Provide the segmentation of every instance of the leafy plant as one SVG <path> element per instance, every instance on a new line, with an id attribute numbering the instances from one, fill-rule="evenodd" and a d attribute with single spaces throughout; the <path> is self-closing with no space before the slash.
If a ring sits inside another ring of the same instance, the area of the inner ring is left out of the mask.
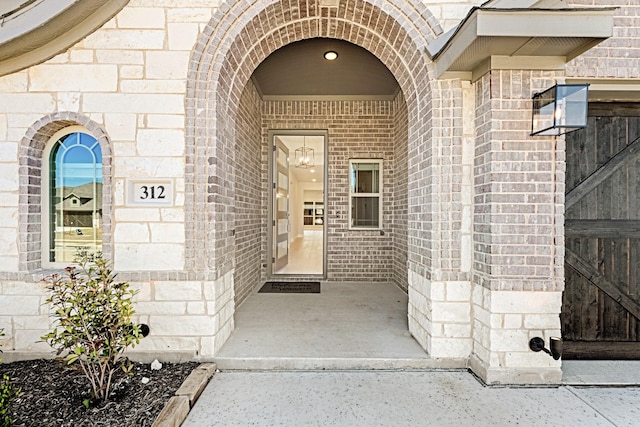
<path id="1" fill-rule="evenodd" d="M 108 262 L 100 256 L 84 253 L 79 260 L 79 267 L 67 267 L 64 275 L 53 274 L 45 279 L 52 295 L 45 301 L 53 306 L 54 330 L 41 337 L 62 355 L 69 365 L 77 363 L 91 385 L 92 399 L 107 401 L 111 395 L 113 375 L 119 369 L 130 374 L 131 366 L 124 356 L 125 349 L 137 345 L 142 337 L 141 328 L 131 321 L 134 311 L 132 297 L 138 292 L 131 289 L 128 282 L 116 282 L 114 274 Z"/>
<path id="2" fill-rule="evenodd" d="M 11 425 L 13 420 L 9 412 L 9 406 L 12 400 L 17 397 L 21 390 L 20 388 L 15 388 L 11 383 L 11 379 L 7 374 L 3 374 L 2 380 L 0 382 L 0 425 L 5 427 Z"/>
<path id="3" fill-rule="evenodd" d="M 15 388 L 11 383 L 11 379 L 8 374 L 3 374 L 2 378 L 0 381 L 0 425 L 4 427 L 10 426 L 13 420 L 12 419 L 9 412 L 9 406 L 12 400 L 17 397 L 21 390 L 20 388 Z M 0 329 L 0 337 L 4 336 L 4 329 Z M 0 363 L 3 361 L 0 357 Z"/>

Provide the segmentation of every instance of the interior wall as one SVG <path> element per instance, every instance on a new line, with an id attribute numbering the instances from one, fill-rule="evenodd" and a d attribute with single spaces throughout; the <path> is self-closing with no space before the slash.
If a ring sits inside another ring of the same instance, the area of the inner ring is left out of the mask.
<path id="1" fill-rule="evenodd" d="M 263 105 L 262 124 L 263 145 L 268 146 L 268 129 L 328 129 L 328 204 L 325 210 L 328 236 L 328 280 L 343 281 L 392 281 L 394 267 L 392 241 L 394 222 L 394 212 L 393 197 L 395 193 L 394 130 L 395 126 L 394 101 L 265 101 Z M 383 230 L 349 230 L 348 193 L 348 166 L 350 158 L 360 158 L 383 159 Z"/>
<path id="2" fill-rule="evenodd" d="M 406 292 L 408 287 L 407 269 L 408 233 L 407 221 L 408 215 L 408 115 L 406 103 L 401 91 L 394 101 L 394 155 L 395 163 L 393 180 L 394 184 L 393 205 L 393 229 L 392 236 L 393 258 L 393 282 Z"/>
<path id="3" fill-rule="evenodd" d="M 267 159 L 263 157 L 261 148 L 261 99 L 253 83 L 249 80 L 240 100 L 236 124 L 236 136 L 235 159 L 236 166 L 235 217 L 235 271 L 234 275 L 236 304 L 240 304 L 260 281 L 261 265 L 265 257 L 262 252 L 262 240 L 266 238 L 266 218 L 267 214 L 264 196 L 265 188 L 263 180 L 266 176 L 266 163 Z"/>
<path id="4" fill-rule="evenodd" d="M 304 221 L 303 208 L 305 201 L 310 200 L 323 201 L 322 191 L 323 193 L 323 182 L 297 182 L 295 194 L 295 203 L 291 206 L 292 212 L 291 211 L 293 238 L 302 237 L 304 233 Z M 308 197 L 313 194 L 313 197 Z"/>

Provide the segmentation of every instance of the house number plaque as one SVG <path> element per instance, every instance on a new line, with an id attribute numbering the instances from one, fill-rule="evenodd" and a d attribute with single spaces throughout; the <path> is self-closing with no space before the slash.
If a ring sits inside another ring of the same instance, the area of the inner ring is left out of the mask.
<path id="1" fill-rule="evenodd" d="M 127 199 L 129 205 L 138 206 L 172 206 L 174 197 L 173 190 L 173 181 L 169 179 L 142 179 L 138 180 L 128 180 L 128 195 Z"/>

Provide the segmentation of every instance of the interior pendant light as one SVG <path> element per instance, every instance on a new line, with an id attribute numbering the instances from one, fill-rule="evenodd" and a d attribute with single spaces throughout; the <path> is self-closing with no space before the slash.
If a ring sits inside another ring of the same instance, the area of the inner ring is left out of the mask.
<path id="1" fill-rule="evenodd" d="M 298 148 L 294 150 L 295 156 L 295 167 L 302 168 L 310 168 L 315 166 L 314 157 L 314 152 L 313 148 L 306 147 L 306 135 L 303 138 L 303 146 Z"/>

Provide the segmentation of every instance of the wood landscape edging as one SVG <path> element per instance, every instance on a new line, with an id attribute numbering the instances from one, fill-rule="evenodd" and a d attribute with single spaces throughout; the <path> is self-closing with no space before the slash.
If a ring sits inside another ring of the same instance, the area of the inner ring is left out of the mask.
<path id="1" fill-rule="evenodd" d="M 218 366 L 214 363 L 203 363 L 193 370 L 185 380 L 172 398 L 166 404 L 152 425 L 152 427 L 179 427 L 185 420 L 190 410 L 193 406 L 213 375 L 214 375 Z"/>

